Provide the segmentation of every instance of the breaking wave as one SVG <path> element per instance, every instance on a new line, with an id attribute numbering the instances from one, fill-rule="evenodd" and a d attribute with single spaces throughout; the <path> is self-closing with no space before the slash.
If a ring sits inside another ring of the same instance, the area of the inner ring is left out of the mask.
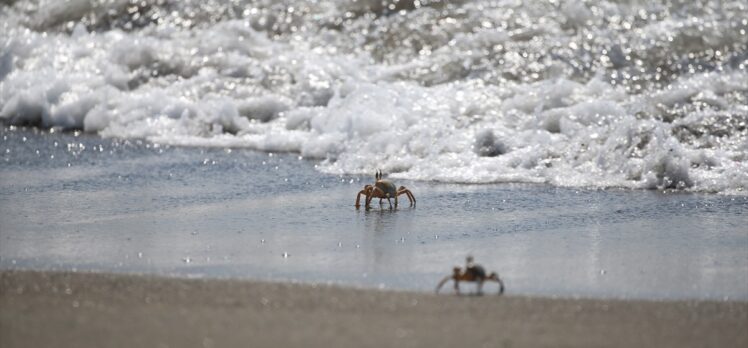
<path id="1" fill-rule="evenodd" d="M 245 147 L 265 151 L 295 152 L 322 160 L 321 170 L 330 173 L 371 173 L 378 167 L 398 178 L 472 183 L 536 182 L 562 186 L 621 187 L 743 194 L 748 186 L 748 7 L 743 1 L 686 2 L 552 1 L 371 1 L 121 0 L 5 1 L 0 6 L 0 118 L 7 124 L 86 131 L 108 137 L 145 139 L 157 143 L 192 146 Z"/>

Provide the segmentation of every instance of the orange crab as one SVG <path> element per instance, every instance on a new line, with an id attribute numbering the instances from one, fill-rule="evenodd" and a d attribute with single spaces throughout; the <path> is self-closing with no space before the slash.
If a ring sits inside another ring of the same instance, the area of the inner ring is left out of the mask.
<path id="1" fill-rule="evenodd" d="M 447 276 L 439 282 L 436 288 L 437 294 L 443 285 L 450 280 L 454 280 L 454 287 L 456 294 L 460 295 L 459 284 L 460 281 L 467 282 L 477 282 L 477 294 L 482 296 L 482 286 L 485 281 L 493 281 L 498 283 L 499 287 L 498 295 L 502 295 L 504 291 L 504 284 L 495 271 L 487 275 L 485 269 L 481 266 L 473 263 L 472 257 L 468 256 L 467 261 L 467 265 L 464 271 L 458 266 L 454 266 L 452 275 Z"/>
<path id="2" fill-rule="evenodd" d="M 403 186 L 396 188 L 395 184 L 388 180 L 382 179 L 383 175 L 381 171 L 377 171 L 375 174 L 375 181 L 374 185 L 365 185 L 364 189 L 357 194 L 355 205 L 356 209 L 360 207 L 360 198 L 362 194 L 366 197 L 365 204 L 365 208 L 370 208 L 370 203 L 373 198 L 379 198 L 381 205 L 382 199 L 386 198 L 392 209 L 392 203 L 389 199 L 394 198 L 396 208 L 398 204 L 398 196 L 404 194 L 408 197 L 411 206 L 415 206 L 416 200 L 412 192 Z"/>

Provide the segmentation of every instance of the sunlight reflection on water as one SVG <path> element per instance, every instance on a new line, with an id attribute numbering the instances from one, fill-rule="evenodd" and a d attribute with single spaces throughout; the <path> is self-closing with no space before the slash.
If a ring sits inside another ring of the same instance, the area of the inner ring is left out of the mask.
<path id="1" fill-rule="evenodd" d="M 116 152 L 86 151 L 73 156 L 38 157 L 33 149 L 70 141 L 72 134 L 38 136 L 31 132 L 21 132 L 28 140 L 14 143 L 13 156 L 0 170 L 0 206 L 3 218 L 0 233 L 0 268 L 73 269 L 209 277 L 231 277 L 312 282 L 333 282 L 356 286 L 432 291 L 437 281 L 470 254 L 489 271 L 497 271 L 507 284 L 507 293 L 540 295 L 645 298 L 721 298 L 748 299 L 748 260 L 745 256 L 748 234 L 744 228 L 748 214 L 748 197 L 666 193 L 651 191 L 569 189 L 527 184 L 465 185 L 407 181 L 397 182 L 411 188 L 419 202 L 416 208 L 405 204 L 393 210 L 374 201 L 372 210 L 354 208 L 355 195 L 372 177 L 323 175 L 314 170 L 314 162 L 298 160 L 295 155 L 267 154 L 241 150 L 174 148 L 155 149 L 144 144 L 114 145 L 114 141 L 91 137 L 75 138 L 87 148 L 95 148 L 95 142 Z M 206 157 L 216 164 L 201 165 Z"/>

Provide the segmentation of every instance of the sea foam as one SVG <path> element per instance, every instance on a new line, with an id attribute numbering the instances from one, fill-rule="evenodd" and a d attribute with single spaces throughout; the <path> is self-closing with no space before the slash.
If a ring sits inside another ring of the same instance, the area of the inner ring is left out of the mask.
<path id="1" fill-rule="evenodd" d="M 321 161 L 320 171 L 341 174 L 362 174 L 381 169 L 397 178 L 473 183 L 534 182 L 565 186 L 620 187 L 745 194 L 748 183 L 748 69 L 748 13 L 743 2 L 676 4 L 666 2 L 637 5 L 603 1 L 570 1 L 520 4 L 513 1 L 446 2 L 442 1 L 275 2 L 269 1 L 74 1 L 63 7 L 54 1 L 23 1 L 0 5 L 0 117 L 7 124 L 85 131 L 107 137 L 146 139 L 158 143 L 193 146 L 242 147 L 274 152 L 295 152 Z"/>

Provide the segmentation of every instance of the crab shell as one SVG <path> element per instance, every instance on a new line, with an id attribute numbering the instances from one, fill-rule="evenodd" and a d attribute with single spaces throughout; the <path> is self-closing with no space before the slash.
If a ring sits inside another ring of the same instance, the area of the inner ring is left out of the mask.
<path id="1" fill-rule="evenodd" d="M 385 197 L 388 198 L 395 198 L 397 195 L 397 189 L 395 185 L 395 184 L 388 180 L 378 180 L 375 184 L 375 186 L 383 192 Z"/>

